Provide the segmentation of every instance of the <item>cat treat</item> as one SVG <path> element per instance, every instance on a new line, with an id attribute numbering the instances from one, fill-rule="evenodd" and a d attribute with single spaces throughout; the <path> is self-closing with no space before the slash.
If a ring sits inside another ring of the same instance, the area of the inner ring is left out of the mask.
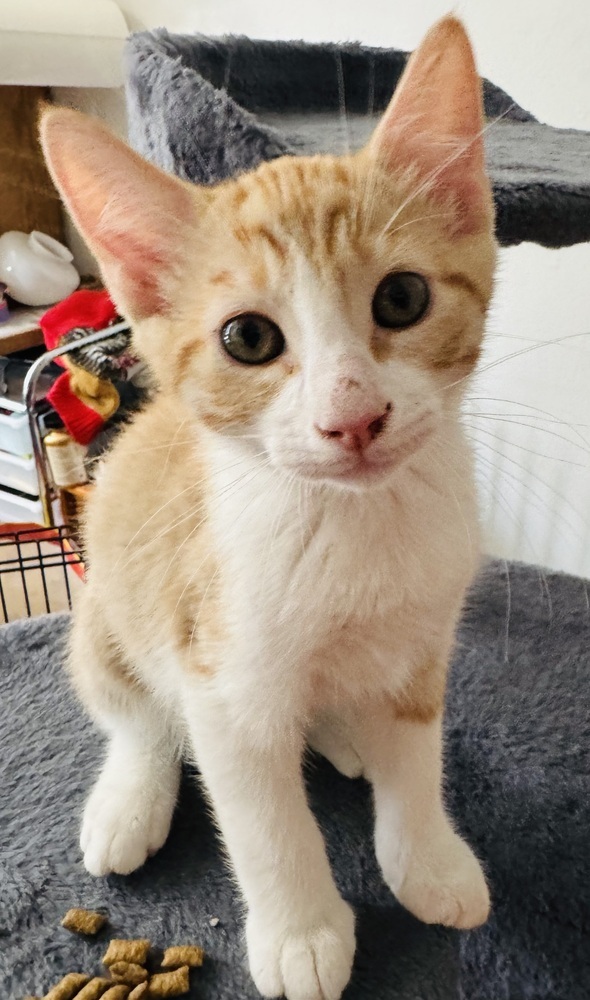
<path id="1" fill-rule="evenodd" d="M 87 984 L 91 977 L 87 975 L 78 973 L 70 972 L 44 996 L 44 1000 L 72 1000 L 77 994 L 81 988 Z"/>
<path id="2" fill-rule="evenodd" d="M 157 973 L 152 976 L 149 982 L 149 990 L 148 995 L 150 998 L 165 997 L 174 997 L 182 995 L 188 992 L 189 988 L 189 966 L 184 966 L 172 972 Z"/>
<path id="3" fill-rule="evenodd" d="M 61 925 L 65 928 L 75 933 L 92 936 L 97 934 L 107 922 L 107 917 L 101 913 L 81 908 L 74 908 L 69 910 L 61 921 Z"/>
<path id="4" fill-rule="evenodd" d="M 204 950 L 198 946 L 194 945 L 180 945 L 167 948 L 164 954 L 161 964 L 163 968 L 174 968 L 186 965 L 193 968 L 202 966 L 205 954 Z"/>
<path id="5" fill-rule="evenodd" d="M 75 1000 L 99 1000 L 113 984 L 112 981 L 102 977 L 95 977 L 88 982 L 75 996 Z"/>
<path id="6" fill-rule="evenodd" d="M 105 966 L 110 966 L 121 962 L 135 964 L 140 966 L 146 963 L 151 943 L 148 939 L 112 939 L 102 960 Z"/>
<path id="7" fill-rule="evenodd" d="M 141 964 L 119 961 L 110 965 L 110 975 L 114 981 L 127 984 L 131 986 L 135 986 L 148 980 L 148 972 Z"/>
<path id="8" fill-rule="evenodd" d="M 130 986 L 123 984 L 118 984 L 110 987 L 106 992 L 102 994 L 101 1000 L 126 1000 L 130 992 Z"/>
<path id="9" fill-rule="evenodd" d="M 189 991 L 189 970 L 202 965 L 205 954 L 203 949 L 196 945 L 184 945 L 172 946 L 165 949 L 162 967 L 169 970 L 151 975 L 145 965 L 148 959 L 151 943 L 149 939 L 112 939 L 103 958 L 104 965 L 108 967 L 111 979 L 71 971 L 42 998 L 30 996 L 24 1000 L 138 1000 L 159 997 L 177 997 Z M 88 934 L 97 933 L 107 920 L 106 915 L 80 908 L 68 911 L 60 924 L 75 933 Z"/>
<path id="10" fill-rule="evenodd" d="M 133 988 L 129 994 L 127 1000 L 142 1000 L 143 997 L 146 1000 L 149 995 L 148 991 L 149 987 L 147 982 L 142 982 Z"/>

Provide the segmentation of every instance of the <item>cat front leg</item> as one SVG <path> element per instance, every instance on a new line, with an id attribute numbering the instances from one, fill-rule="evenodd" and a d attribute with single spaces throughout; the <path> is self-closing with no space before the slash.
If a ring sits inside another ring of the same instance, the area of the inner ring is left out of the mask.
<path id="1" fill-rule="evenodd" d="M 367 709 L 355 735 L 355 743 L 363 761 L 365 774 L 373 785 L 376 817 L 375 834 L 376 854 L 385 878 L 398 900 L 417 917 L 427 923 L 437 923 L 464 929 L 476 927 L 485 922 L 489 914 L 490 902 L 488 888 L 479 862 L 468 845 L 455 831 L 445 811 L 442 796 L 442 707 L 435 710 L 386 700 Z"/>
<path id="2" fill-rule="evenodd" d="M 91 875 L 128 874 L 139 867 L 164 844 L 168 834 L 176 802 L 180 779 L 180 751 L 181 737 L 159 704 L 139 681 L 112 638 L 89 588 L 79 606 L 72 632 L 69 669 L 76 690 L 97 724 L 108 737 L 105 759 L 99 775 L 85 805 L 80 837 L 85 867 Z"/>
<path id="3" fill-rule="evenodd" d="M 350 908 L 341 898 L 333 881 L 322 837 L 307 804 L 301 771 L 302 739 L 290 725 L 275 728 L 269 733 L 261 719 L 261 731 L 254 732 L 251 725 L 241 723 L 221 700 L 195 685 L 188 691 L 185 700 L 185 715 L 197 763 L 214 807 L 217 819 L 236 876 L 248 906 L 246 931 L 250 971 L 258 990 L 265 998 L 285 996 L 290 1000 L 338 1000 L 349 979 L 355 949 L 354 918 Z"/>

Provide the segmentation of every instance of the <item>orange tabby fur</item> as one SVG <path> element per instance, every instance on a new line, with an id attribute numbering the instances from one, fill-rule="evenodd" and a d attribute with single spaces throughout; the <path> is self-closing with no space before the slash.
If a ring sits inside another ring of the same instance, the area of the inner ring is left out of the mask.
<path id="1" fill-rule="evenodd" d="M 375 791 L 377 852 L 385 877 L 402 902 L 423 919 L 467 928 L 485 920 L 490 900 L 478 863 L 446 818 L 441 793 L 441 720 L 447 666 L 464 594 L 478 563 L 477 524 L 471 457 L 458 420 L 463 390 L 479 356 L 495 261 L 491 192 L 483 170 L 481 94 L 468 41 L 460 23 L 449 17 L 434 28 L 411 61 L 389 109 L 367 148 L 354 155 L 282 158 L 213 188 L 200 189 L 170 178 L 143 162 L 98 125 L 69 111 L 48 110 L 42 123 L 43 142 L 57 183 L 99 259 L 109 287 L 160 382 L 160 394 L 122 435 L 104 464 L 88 512 L 89 583 L 73 631 L 70 671 L 82 699 L 112 740 L 105 767 L 86 809 L 82 838 L 87 868 L 96 874 L 135 868 L 165 840 L 175 800 L 180 747 L 191 741 L 249 908 L 247 933 L 252 974 L 263 995 L 337 1000 L 348 979 L 354 946 L 352 916 L 332 883 L 319 834 L 305 804 L 299 765 L 306 738 L 347 774 L 366 773 Z M 431 289 L 431 305 L 418 323 L 394 331 L 378 326 L 371 312 L 372 297 L 383 276 L 398 271 L 422 274 Z M 240 365 L 221 349 L 219 330 L 241 313 L 261 313 L 282 328 L 287 347 L 271 364 Z M 377 465 L 338 480 L 348 454 L 339 443 L 359 421 L 376 429 L 366 451 Z"/>

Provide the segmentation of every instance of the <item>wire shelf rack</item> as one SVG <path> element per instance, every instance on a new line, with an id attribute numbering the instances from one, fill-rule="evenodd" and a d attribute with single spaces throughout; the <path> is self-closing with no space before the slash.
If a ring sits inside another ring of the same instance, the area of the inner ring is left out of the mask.
<path id="1" fill-rule="evenodd" d="M 0 526 L 0 611 L 4 623 L 20 618 L 58 611 L 69 611 L 75 602 L 77 593 L 84 579 L 84 562 L 71 528 L 64 525 L 52 527 L 13 524 Z"/>

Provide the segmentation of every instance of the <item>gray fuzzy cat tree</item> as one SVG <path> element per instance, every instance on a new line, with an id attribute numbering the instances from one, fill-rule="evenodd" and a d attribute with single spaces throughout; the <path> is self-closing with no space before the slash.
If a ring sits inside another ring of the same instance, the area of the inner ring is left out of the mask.
<path id="1" fill-rule="evenodd" d="M 373 49 L 357 45 L 310 45 L 299 42 L 254 41 L 244 37 L 211 38 L 189 35 L 171 35 L 165 29 L 133 35 L 127 43 L 127 95 L 130 140 L 136 149 L 155 164 L 196 183 L 212 183 L 256 167 L 262 161 L 289 153 L 340 152 L 360 146 L 371 132 L 376 118 L 386 107 L 405 66 L 408 54 L 399 50 Z M 491 82 L 484 80 L 484 104 L 489 126 L 486 136 L 486 153 L 495 196 L 498 242 L 506 246 L 528 241 L 554 248 L 590 241 L 590 133 L 544 126 Z"/>

